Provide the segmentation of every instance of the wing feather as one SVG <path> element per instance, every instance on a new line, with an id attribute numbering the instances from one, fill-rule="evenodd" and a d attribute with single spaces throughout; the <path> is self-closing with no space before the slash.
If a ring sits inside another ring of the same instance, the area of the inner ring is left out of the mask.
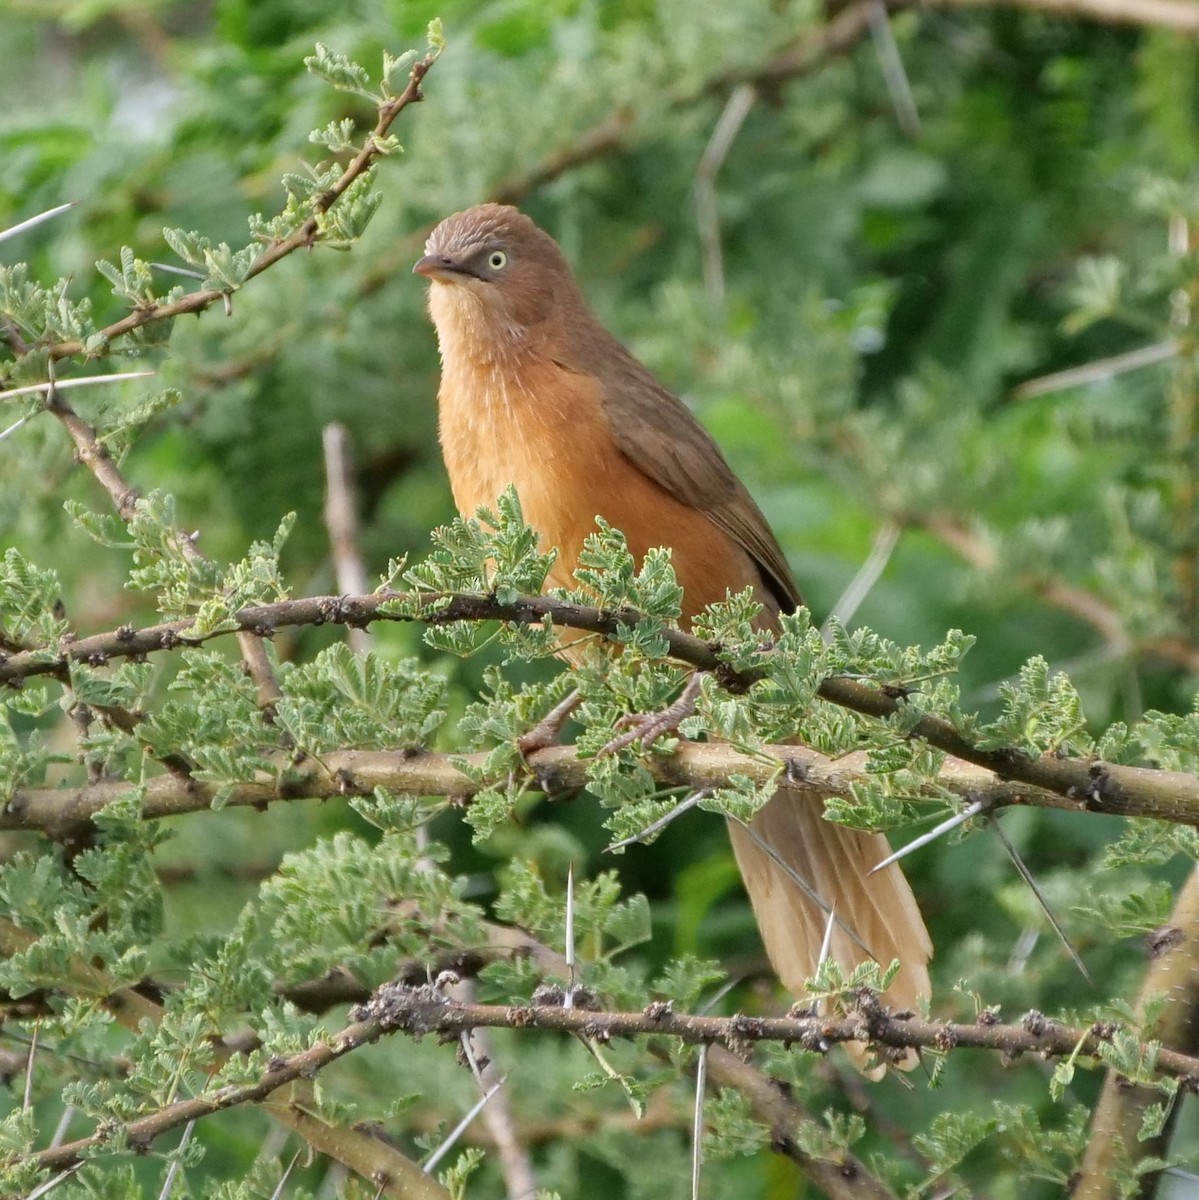
<path id="1" fill-rule="evenodd" d="M 763 581 L 785 611 L 793 611 L 803 600 L 777 540 L 755 502 L 728 465 L 717 444 L 683 402 L 661 384 L 616 339 L 593 323 L 586 344 L 579 347 L 582 369 L 600 379 L 605 413 L 617 447 L 637 468 L 681 502 L 702 511 L 715 526 L 746 550 L 759 568 Z"/>

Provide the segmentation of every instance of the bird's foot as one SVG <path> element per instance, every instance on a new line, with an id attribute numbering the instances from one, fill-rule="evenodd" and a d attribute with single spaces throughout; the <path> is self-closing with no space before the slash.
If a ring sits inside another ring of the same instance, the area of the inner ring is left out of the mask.
<path id="1" fill-rule="evenodd" d="M 582 701 L 582 697 L 578 689 L 574 689 L 537 724 L 516 740 L 517 747 L 522 756 L 526 757 L 539 750 L 558 744 L 563 726 Z"/>
<path id="2" fill-rule="evenodd" d="M 661 736 L 676 732 L 681 721 L 695 713 L 697 701 L 702 685 L 703 672 L 695 672 L 690 678 L 678 699 L 660 711 L 649 713 L 628 714 L 617 721 L 614 728 L 625 730 L 602 747 L 598 755 L 613 754 L 639 741 L 642 751 L 647 753 Z"/>

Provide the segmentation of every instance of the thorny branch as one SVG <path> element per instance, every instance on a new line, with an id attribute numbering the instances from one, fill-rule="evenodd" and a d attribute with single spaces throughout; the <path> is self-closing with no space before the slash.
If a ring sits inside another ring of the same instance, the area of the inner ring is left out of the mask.
<path id="1" fill-rule="evenodd" d="M 1195 867 L 1182 886 L 1167 925 L 1154 935 L 1151 958 L 1138 994 L 1136 1009 L 1141 1016 L 1161 997 L 1167 1001 L 1152 1028 L 1153 1036 L 1172 1048 L 1192 1053 L 1199 1049 L 1199 867 Z M 1109 1073 L 1094 1111 L 1090 1136 L 1071 1195 L 1074 1200 L 1114 1200 L 1122 1194 L 1115 1169 L 1148 1156 L 1166 1160 L 1179 1104 L 1173 1106 L 1170 1119 L 1157 1137 L 1145 1138 L 1141 1131 L 1146 1110 L 1163 1099 L 1159 1090 L 1130 1083 L 1114 1073 Z M 1142 1179 L 1138 1197 L 1147 1199 L 1155 1193 L 1159 1173 L 1153 1172 Z"/>
<path id="2" fill-rule="evenodd" d="M 710 1045 L 708 1052 L 708 1077 L 717 1085 L 734 1089 L 747 1099 L 756 1118 L 772 1130 L 774 1148 L 794 1161 L 831 1200 L 896 1200 L 895 1194 L 849 1150 L 844 1150 L 836 1157 L 814 1156 L 804 1151 L 799 1132 L 814 1119 L 794 1098 L 786 1086 L 770 1078 L 733 1052 L 719 1045 Z"/>
<path id="3" fill-rule="evenodd" d="M 1115 764 L 1048 753 L 1035 757 L 1013 748 L 981 749 L 944 717 L 924 715 L 911 727 L 909 736 L 921 738 L 932 747 L 991 772 L 998 780 L 1020 786 L 1006 802 L 1047 805 L 1126 816 L 1146 816 L 1199 825 L 1199 778 L 1193 774 Z M 376 619 L 411 621 L 440 625 L 463 621 L 500 620 L 529 625 L 545 622 L 619 638 L 621 629 L 635 625 L 643 616 L 633 609 L 607 610 L 544 596 L 528 596 L 504 603 L 492 594 L 411 595 L 380 591 L 368 596 L 303 598 L 244 608 L 231 616 L 229 629 L 264 637 L 285 626 L 333 623 L 360 625 Z M 114 658 L 138 657 L 183 645 L 196 645 L 217 634 L 189 637 L 190 619 L 137 629 L 128 628 L 63 642 L 57 649 L 28 650 L 0 657 L 0 683 L 46 674 L 62 677 L 70 660 L 100 665 Z M 879 720 L 901 713 L 907 701 L 896 690 L 857 678 L 833 675 L 820 684 L 819 695 L 828 702 Z M 758 674 L 732 671 L 720 660 L 720 648 L 681 630 L 665 630 L 671 658 L 713 673 L 729 687 L 747 688 Z"/>
<path id="4" fill-rule="evenodd" d="M 776 1131 L 776 1145 L 809 1170 L 834 1170 L 846 1182 L 832 1196 L 889 1195 L 852 1156 L 824 1166 L 800 1152 L 795 1127 L 811 1118 L 792 1101 L 788 1112 L 785 1094 L 742 1059 L 755 1041 L 776 1041 L 821 1055 L 835 1043 L 866 1040 L 883 1049 L 927 1048 L 942 1052 L 968 1047 L 996 1050 L 1010 1060 L 1023 1055 L 1103 1062 L 1101 1047 L 1111 1044 L 1121 1031 L 1115 1024 L 1096 1023 L 1088 1029 L 1071 1028 L 1029 1011 L 1018 1024 L 1002 1024 L 989 1014 L 974 1024 L 935 1021 L 888 1011 L 869 988 L 854 992 L 847 1016 L 717 1017 L 675 1013 L 668 1003 L 653 1002 L 640 1012 L 610 1012 L 553 1004 L 482 1005 L 450 999 L 435 985 L 410 986 L 389 982 L 350 1014 L 351 1023 L 333 1036 L 301 1052 L 272 1061 L 260 1077 L 247 1085 L 221 1087 L 209 1095 L 178 1102 L 123 1125 L 109 1125 L 87 1137 L 36 1153 L 31 1160 L 48 1171 L 66 1169 L 119 1133 L 122 1143 L 144 1151 L 163 1133 L 236 1105 L 262 1102 L 285 1085 L 309 1078 L 339 1058 L 392 1033 L 453 1038 L 482 1027 L 565 1032 L 603 1043 L 617 1037 L 667 1037 L 724 1051 L 710 1065 L 717 1080 L 744 1092 L 760 1117 L 767 1117 Z M 1189 1089 L 1199 1089 L 1199 1059 L 1153 1044 L 1138 1045 L 1138 1060 L 1159 1075 L 1173 1078 Z M 398 1195 L 433 1198 L 445 1193 L 413 1167 Z"/>
<path id="5" fill-rule="evenodd" d="M 246 782 L 223 786 L 172 773 L 152 777 L 142 786 L 140 812 L 143 819 L 158 819 L 209 809 L 220 791 L 224 805 L 261 809 L 272 802 L 370 795 L 377 789 L 402 795 L 453 796 L 466 802 L 485 785 L 466 771 L 484 772 L 487 753 L 455 754 L 413 750 L 385 751 L 344 750 L 299 757 L 277 774 L 262 773 Z M 699 789 L 719 786 L 735 773 L 763 783 L 777 779 L 781 787 L 812 797 L 815 802 L 833 795 L 850 795 L 854 786 L 866 783 L 865 756 L 857 753 L 834 760 L 804 746 L 784 745 L 764 747 L 751 756 L 725 743 L 680 742 L 672 754 L 652 754 L 644 764 L 663 786 Z M 73 787 L 17 787 L 0 816 L 0 830 L 37 830 L 60 842 L 82 833 L 105 806 L 130 793 L 131 783 L 110 778 Z M 938 785 L 988 809 L 1020 804 L 1073 807 L 1059 797 L 1017 785 L 1005 784 L 963 762 L 948 762 L 938 779 Z M 586 786 L 589 761 L 572 746 L 553 746 L 530 753 L 525 759 L 531 784 L 551 797 L 569 795 Z"/>
<path id="6" fill-rule="evenodd" d="M 436 60 L 436 54 L 430 53 L 416 63 L 411 70 L 408 84 L 401 93 L 380 103 L 376 124 L 359 151 L 336 182 L 314 202 L 312 214 L 289 236 L 270 243 L 255 260 L 245 276 L 247 280 L 256 277 L 296 250 L 313 246 L 319 239 L 320 220 L 359 177 L 366 172 L 383 152 L 380 146 L 393 123 L 404 109 L 423 99 L 422 82 Z M 227 300 L 228 290 L 208 288 L 190 293 L 171 303 L 145 305 L 99 331 L 105 345 L 147 324 L 205 310 L 217 302 Z M 68 340 L 46 347 L 52 359 L 62 359 L 86 353 L 80 340 Z"/>
<path id="7" fill-rule="evenodd" d="M 479 1027 L 554 1030 L 606 1041 L 618 1036 L 669 1035 L 689 1044 L 718 1044 L 742 1053 L 754 1041 L 777 1041 L 815 1053 L 825 1054 L 833 1044 L 862 1041 L 897 1050 L 926 1048 L 943 1051 L 967 1047 L 999 1051 L 1011 1058 L 1025 1054 L 1102 1060 L 1100 1046 L 1111 1043 L 1121 1029 L 1114 1023 L 1095 1023 L 1089 1030 L 1065 1026 L 1031 1010 L 1018 1025 L 1002 1024 L 988 1016 L 974 1024 L 929 1020 L 910 1014 L 892 1014 L 870 989 L 857 989 L 848 1016 L 724 1017 L 678 1014 L 667 1003 L 652 1003 L 638 1013 L 593 1011 L 579 1007 L 565 1008 L 558 1004 L 504 1005 L 465 1004 L 448 998 L 433 988 L 387 984 L 354 1016 L 378 1018 L 386 1031 L 456 1036 L 466 1030 Z M 1185 1086 L 1199 1091 L 1199 1058 L 1153 1044 L 1141 1045 L 1142 1061 L 1152 1063 L 1156 1072 L 1179 1080 Z"/>

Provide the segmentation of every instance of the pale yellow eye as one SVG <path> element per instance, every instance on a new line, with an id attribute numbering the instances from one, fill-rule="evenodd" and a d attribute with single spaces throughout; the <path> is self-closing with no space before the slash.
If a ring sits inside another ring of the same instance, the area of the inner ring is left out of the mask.
<path id="1" fill-rule="evenodd" d="M 508 258 L 505 252 L 501 250 L 494 250 L 489 255 L 487 261 L 490 268 L 495 271 L 501 270 L 507 265 Z"/>

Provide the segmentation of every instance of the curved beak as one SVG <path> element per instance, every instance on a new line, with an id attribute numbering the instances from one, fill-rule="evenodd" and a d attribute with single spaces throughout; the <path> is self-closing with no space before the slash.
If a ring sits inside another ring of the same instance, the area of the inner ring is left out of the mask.
<path id="1" fill-rule="evenodd" d="M 444 282 L 452 281 L 455 276 L 460 276 L 467 273 L 461 265 L 448 255 L 426 255 L 414 264 L 412 271 L 429 279 Z"/>

